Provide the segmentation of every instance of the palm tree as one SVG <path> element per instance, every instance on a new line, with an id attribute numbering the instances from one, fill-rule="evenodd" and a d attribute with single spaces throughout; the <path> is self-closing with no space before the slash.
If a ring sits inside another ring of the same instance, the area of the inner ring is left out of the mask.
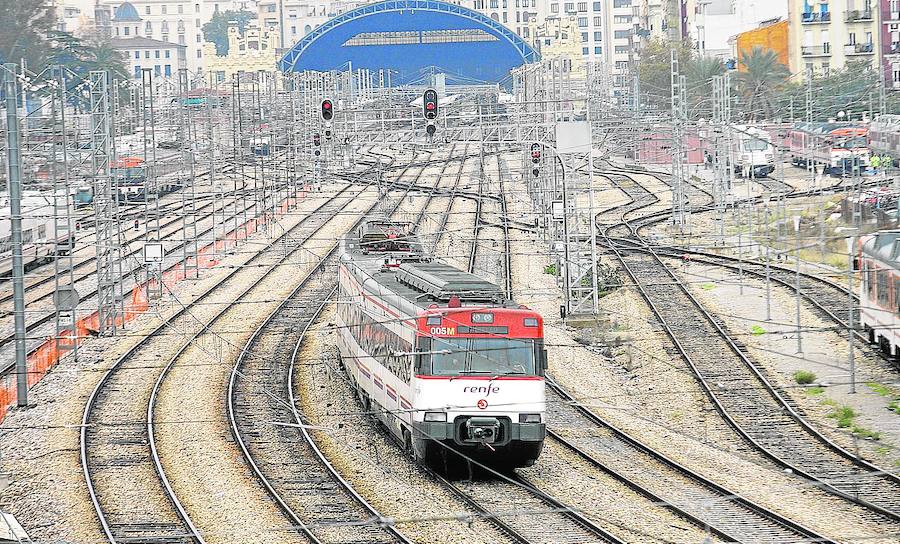
<path id="1" fill-rule="evenodd" d="M 720 58 L 701 57 L 691 60 L 688 64 L 686 71 L 687 87 L 690 99 L 691 109 L 691 117 L 697 118 L 701 117 L 710 118 L 712 111 L 712 81 L 715 76 L 723 75 L 725 68 Z"/>
<path id="2" fill-rule="evenodd" d="M 749 53 L 743 52 L 740 59 L 740 64 L 744 69 L 736 75 L 736 87 L 738 92 L 745 100 L 747 116 L 756 117 L 758 113 L 765 118 L 771 118 L 773 114 L 778 91 L 788 80 L 790 73 L 789 69 L 779 61 L 777 53 L 771 50 L 760 47 L 754 47 Z"/>

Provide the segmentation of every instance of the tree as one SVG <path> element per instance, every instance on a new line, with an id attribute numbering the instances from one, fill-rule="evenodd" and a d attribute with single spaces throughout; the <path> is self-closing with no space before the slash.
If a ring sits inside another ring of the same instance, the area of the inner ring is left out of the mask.
<path id="1" fill-rule="evenodd" d="M 205 41 L 214 43 L 216 47 L 216 54 L 220 56 L 227 55 L 229 50 L 228 37 L 228 31 L 229 23 L 237 23 L 239 32 L 244 32 L 250 20 L 256 18 L 256 13 L 248 11 L 239 11 L 229 10 L 222 12 L 215 12 L 209 22 L 203 25 L 202 29 Z"/>
<path id="2" fill-rule="evenodd" d="M 691 60 L 687 65 L 686 76 L 688 100 L 690 109 L 689 116 L 694 119 L 701 118 L 710 119 L 712 115 L 713 77 L 722 75 L 725 71 L 725 67 L 720 58 L 702 57 Z"/>
<path id="3" fill-rule="evenodd" d="M 760 47 L 755 47 L 749 52 L 742 52 L 739 62 L 745 70 L 737 73 L 735 79 L 737 93 L 744 99 L 744 115 L 752 120 L 759 118 L 772 119 L 776 110 L 776 100 L 779 90 L 783 87 L 790 77 L 790 70 L 779 61 L 777 52 Z"/>
<path id="4" fill-rule="evenodd" d="M 87 80 L 91 70 L 104 70 L 109 73 L 110 81 L 126 81 L 130 79 L 122 54 L 112 47 L 108 39 L 98 34 L 83 38 L 77 37 L 67 32 L 53 31 L 48 34 L 48 55 L 46 60 L 48 64 L 63 64 L 69 72 L 66 79 L 73 80 Z M 84 109 L 89 105 L 89 96 L 85 88 L 72 85 L 69 94 L 70 102 Z M 45 74 L 45 78 L 56 77 L 48 70 Z"/>
<path id="5" fill-rule="evenodd" d="M 47 50 L 47 35 L 54 29 L 56 18 L 52 0 L 0 0 L 0 20 L 4 24 L 0 34 L 0 62 L 18 63 L 24 58 L 30 70 L 42 67 L 46 64 Z"/>
<path id="6" fill-rule="evenodd" d="M 652 38 L 641 51 L 638 69 L 640 81 L 641 93 L 649 104 L 661 110 L 671 110 L 671 51 L 674 47 L 682 74 L 686 69 L 693 57 L 694 52 L 689 41 L 679 42 L 674 44 L 661 38 Z"/>

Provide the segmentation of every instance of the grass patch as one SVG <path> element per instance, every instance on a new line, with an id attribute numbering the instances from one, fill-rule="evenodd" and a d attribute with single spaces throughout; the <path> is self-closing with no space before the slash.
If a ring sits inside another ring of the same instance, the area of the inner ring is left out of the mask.
<path id="1" fill-rule="evenodd" d="M 716 288 L 716 285 L 713 283 L 702 283 L 700 287 L 705 290 L 711 290 Z"/>
<path id="2" fill-rule="evenodd" d="M 813 372 L 806 370 L 797 370 L 793 375 L 794 379 L 798 384 L 805 385 L 811 384 L 816 381 L 816 376 Z"/>
<path id="3" fill-rule="evenodd" d="M 884 385 L 877 382 L 867 382 L 866 385 L 874 392 L 882 396 L 888 396 L 892 393 L 888 387 Z"/>
<path id="4" fill-rule="evenodd" d="M 552 275 L 556 275 L 557 273 L 557 268 L 556 264 L 551 264 L 544 267 L 544 273 L 547 274 Z"/>
<path id="5" fill-rule="evenodd" d="M 886 446 L 880 446 L 875 448 L 875 452 L 880 455 L 886 455 L 891 452 L 891 448 Z"/>
<path id="6" fill-rule="evenodd" d="M 853 420 L 857 415 L 851 407 L 847 406 L 836 406 L 832 412 L 827 416 L 836 420 L 839 428 L 846 428 L 851 427 Z"/>
<path id="7" fill-rule="evenodd" d="M 865 439 L 880 440 L 881 434 L 878 432 L 859 426 L 854 425 L 852 428 L 852 433 L 857 436 Z"/>
<path id="8" fill-rule="evenodd" d="M 824 393 L 825 389 L 824 387 L 818 386 L 814 386 L 805 389 L 806 393 L 811 396 L 819 395 L 823 393 Z"/>
<path id="9" fill-rule="evenodd" d="M 762 335 L 766 333 L 765 329 L 758 325 L 755 325 L 751 327 L 751 333 L 752 335 L 757 336 Z"/>
<path id="10" fill-rule="evenodd" d="M 888 409 L 900 415 L 900 399 L 889 402 Z"/>

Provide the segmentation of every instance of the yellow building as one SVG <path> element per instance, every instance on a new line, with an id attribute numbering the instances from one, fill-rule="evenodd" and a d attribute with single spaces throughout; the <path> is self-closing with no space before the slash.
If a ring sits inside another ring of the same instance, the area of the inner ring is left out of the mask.
<path id="1" fill-rule="evenodd" d="M 205 42 L 203 46 L 207 72 L 214 82 L 230 81 L 233 75 L 239 72 L 254 72 L 260 70 L 274 71 L 278 58 L 277 53 L 279 42 L 277 32 L 273 29 L 262 29 L 250 25 L 243 34 L 239 32 L 237 25 L 230 25 L 228 31 L 229 50 L 227 55 L 221 57 L 216 54 L 215 43 Z"/>
<path id="2" fill-rule="evenodd" d="M 552 16 L 546 18 L 542 24 L 533 22 L 529 25 L 533 46 L 541 55 L 542 60 L 563 59 L 563 65 L 571 75 L 572 79 L 585 79 L 586 69 L 580 31 L 577 25 L 576 17 L 572 16 L 560 17 Z"/>
<path id="3" fill-rule="evenodd" d="M 786 66 L 789 66 L 789 51 L 788 44 L 789 24 L 787 20 L 777 20 L 773 21 L 763 21 L 758 28 L 737 34 L 735 41 L 735 58 L 739 72 L 747 69 L 739 62 L 745 52 L 748 54 L 756 47 L 774 51 L 778 56 L 779 61 Z"/>

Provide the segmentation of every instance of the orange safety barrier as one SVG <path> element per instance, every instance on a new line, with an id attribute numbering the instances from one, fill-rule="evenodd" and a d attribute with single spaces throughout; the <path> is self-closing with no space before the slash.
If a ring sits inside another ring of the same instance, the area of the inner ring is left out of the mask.
<path id="1" fill-rule="evenodd" d="M 29 389 L 41 380 L 66 352 L 100 330 L 98 313 L 96 311 L 76 321 L 73 328 L 62 331 L 59 338 L 49 337 L 39 346 L 27 355 L 26 364 Z M 251 219 L 230 231 L 221 239 L 209 244 L 198 250 L 197 261 L 198 268 L 210 268 L 218 264 L 218 254 L 224 251 L 263 228 L 269 220 L 269 214 L 264 214 L 259 218 Z M 134 286 L 128 301 L 124 306 L 123 314 L 116 317 L 116 326 L 120 327 L 148 310 L 150 306 L 146 293 L 147 281 Z M 0 422 L 3 421 L 10 407 L 16 403 L 16 373 L 12 372 L 0 378 Z M 185 278 L 183 262 L 179 261 L 163 271 L 161 280 L 166 287 L 170 289 Z M 284 215 L 301 200 L 307 196 L 308 187 L 304 187 L 297 197 L 285 199 L 279 207 L 277 215 Z"/>

